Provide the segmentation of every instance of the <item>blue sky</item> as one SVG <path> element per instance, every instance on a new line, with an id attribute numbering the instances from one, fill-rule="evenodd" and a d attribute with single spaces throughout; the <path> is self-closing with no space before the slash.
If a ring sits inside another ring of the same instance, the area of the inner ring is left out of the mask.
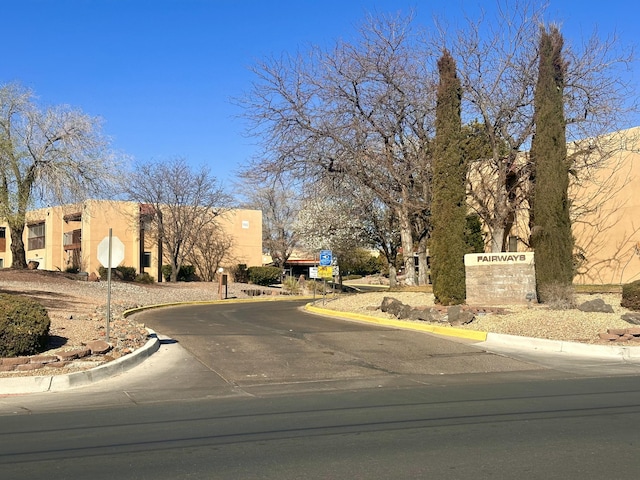
<path id="1" fill-rule="evenodd" d="M 195 165 L 208 164 L 217 178 L 230 185 L 236 170 L 255 153 L 254 140 L 243 137 L 245 125 L 237 116 L 240 110 L 229 101 L 249 90 L 253 76 L 248 70 L 257 59 L 305 48 L 309 44 L 329 45 L 339 37 L 348 38 L 367 12 L 390 13 L 416 10 L 418 23 L 430 26 L 434 14 L 445 16 L 454 22 L 462 11 L 475 12 L 480 4 L 490 12 L 495 6 L 495 1 L 439 0 L 426 1 L 378 0 L 1 0 L 3 51 L 0 61 L 0 84 L 17 81 L 34 90 L 42 104 L 69 104 L 89 114 L 103 117 L 103 131 L 112 138 L 114 148 L 140 160 L 161 159 L 182 156 Z M 563 32 L 569 41 L 590 35 L 596 26 L 602 35 L 617 31 L 623 44 L 640 44 L 637 22 L 640 18 L 640 2 L 629 0 L 592 1 L 550 0 L 549 17 L 561 23 Z"/>

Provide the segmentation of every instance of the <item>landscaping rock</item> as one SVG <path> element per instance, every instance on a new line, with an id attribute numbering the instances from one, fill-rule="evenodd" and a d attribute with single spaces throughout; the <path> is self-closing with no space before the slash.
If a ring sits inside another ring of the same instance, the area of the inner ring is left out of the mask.
<path id="1" fill-rule="evenodd" d="M 583 303 L 577 307 L 579 311 L 588 312 L 611 313 L 614 313 L 613 307 L 605 303 L 603 299 L 597 298 L 598 299 L 591 300 Z"/>
<path id="2" fill-rule="evenodd" d="M 409 317 L 413 308 L 408 305 L 403 304 L 403 303 L 396 299 L 391 297 L 384 297 L 380 308 L 382 312 L 388 313 L 395 316 L 397 318 L 409 318 Z"/>
<path id="3" fill-rule="evenodd" d="M 638 313 L 633 312 L 629 312 L 622 315 L 621 316 L 622 320 L 635 325 L 640 325 L 640 312 Z"/>
<path id="4" fill-rule="evenodd" d="M 449 320 L 450 325 L 454 326 L 458 326 L 467 324 L 472 322 L 475 318 L 475 314 L 470 311 L 463 310 L 456 316 L 455 320 Z"/>
<path id="5" fill-rule="evenodd" d="M 459 318 L 462 311 L 462 307 L 459 305 L 452 305 L 454 306 L 449 306 L 447 309 L 447 315 L 449 323 L 453 322 L 457 322 Z"/>
<path id="6" fill-rule="evenodd" d="M 86 345 L 91 351 L 92 354 L 100 354 L 108 352 L 111 348 L 111 347 L 107 342 L 100 340 L 95 340 L 97 341 L 88 342 Z"/>
<path id="7" fill-rule="evenodd" d="M 438 311 L 434 309 L 414 308 L 410 312 L 407 318 L 411 320 L 415 320 L 431 322 L 436 322 L 441 321 L 441 317 Z"/>

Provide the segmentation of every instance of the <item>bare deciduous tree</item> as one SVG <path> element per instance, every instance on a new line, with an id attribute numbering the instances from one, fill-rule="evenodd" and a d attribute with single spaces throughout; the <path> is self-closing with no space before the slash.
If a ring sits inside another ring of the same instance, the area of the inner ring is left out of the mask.
<path id="1" fill-rule="evenodd" d="M 518 219 L 518 213 L 528 210 L 530 165 L 526 154 L 534 131 L 533 112 L 533 92 L 537 77 L 539 25 L 544 24 L 545 7 L 537 8 L 533 2 L 523 0 L 516 3 L 498 1 L 498 15 L 492 18 L 469 19 L 452 43 L 451 49 L 456 59 L 464 90 L 463 111 L 466 118 L 477 120 L 491 149 L 487 156 L 471 159 L 469 195 L 471 203 L 481 217 L 490 234 L 490 248 L 494 251 L 504 250 L 512 227 Z M 568 64 L 564 94 L 568 141 L 589 143 L 587 139 L 620 129 L 628 119 L 628 113 L 636 109 L 636 105 L 630 101 L 628 77 L 621 72 L 631 64 L 632 55 L 621 46 L 615 37 L 603 38 L 595 34 L 582 45 L 571 45 L 568 41 L 565 52 Z M 580 167 L 586 158 L 576 150 L 573 157 L 575 175 L 580 175 Z M 591 161 L 602 162 L 608 160 L 606 155 L 599 158 L 588 156 Z"/>
<path id="2" fill-rule="evenodd" d="M 100 121 L 68 106 L 40 108 L 35 102 L 33 93 L 17 84 L 9 84 L 0 87 L 0 217 L 7 220 L 11 236 L 12 268 L 27 268 L 23 237 L 26 213 L 29 208 L 48 203 L 63 203 L 83 200 L 90 196 L 104 196 L 110 194 L 113 177 L 118 170 L 115 156 L 108 150 L 109 142 L 100 132 Z"/>
<path id="3" fill-rule="evenodd" d="M 196 245 L 192 253 L 187 259 L 196 269 L 196 273 L 203 281 L 212 282 L 216 277 L 219 267 L 221 267 L 223 261 L 231 262 L 234 260 L 227 258 L 233 247 L 235 240 L 232 236 L 227 234 L 215 224 L 204 227 Z"/>
<path id="4" fill-rule="evenodd" d="M 293 224 L 300 209 L 301 201 L 300 195 L 296 191 L 295 182 L 288 180 L 283 176 L 278 176 L 269 186 L 261 186 L 260 182 L 256 182 L 248 178 L 245 187 L 248 207 L 258 209 L 262 211 L 263 248 L 270 254 L 275 267 L 283 267 L 297 246 L 298 240 L 296 233 L 293 228 Z"/>
<path id="5" fill-rule="evenodd" d="M 412 219 L 428 210 L 428 199 L 424 195 L 424 184 L 429 181 L 428 139 L 432 131 L 435 88 L 433 74 L 427 61 L 433 56 L 420 49 L 411 31 L 411 18 L 386 17 L 378 18 L 371 17 L 359 33 L 359 39 L 356 43 L 338 42 L 332 50 L 312 49 L 306 56 L 288 57 L 264 62 L 253 68 L 257 78 L 253 90 L 242 102 L 257 134 L 262 136 L 265 155 L 247 169 L 269 177 L 285 171 L 311 182 L 319 182 L 332 177 L 344 177 L 372 191 L 385 204 L 391 208 L 398 219 L 408 283 L 414 282 Z"/>
<path id="6" fill-rule="evenodd" d="M 216 179 L 205 166 L 195 170 L 182 158 L 175 158 L 168 161 L 151 161 L 139 164 L 123 184 L 123 190 L 130 200 L 149 205 L 153 214 L 150 218 L 152 227 L 162 246 L 162 257 L 168 261 L 172 270 L 170 280 L 175 282 L 180 268 L 186 259 L 190 258 L 209 229 L 215 227 L 218 217 L 229 207 L 231 199 Z M 157 278 L 161 278 L 160 271 Z"/>

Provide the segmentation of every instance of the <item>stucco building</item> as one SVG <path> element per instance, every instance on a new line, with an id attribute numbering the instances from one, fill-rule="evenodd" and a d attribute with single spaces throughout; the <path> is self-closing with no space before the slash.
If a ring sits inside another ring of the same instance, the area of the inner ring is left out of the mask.
<path id="1" fill-rule="evenodd" d="M 86 272 L 97 272 L 101 265 L 98 259 L 98 245 L 110 232 L 124 244 L 124 259 L 120 265 L 133 267 L 139 272 L 146 272 L 158 279 L 158 266 L 167 261 L 159 261 L 157 241 L 144 218 L 149 212 L 147 207 L 133 202 L 102 200 L 88 200 L 80 204 L 58 206 L 29 211 L 23 237 L 27 261 L 39 262 L 38 268 L 49 270 L 65 270 L 71 266 Z M 218 219 L 221 230 L 233 239 L 233 246 L 222 262 L 222 266 L 229 267 L 242 263 L 252 266 L 262 264 L 262 213 L 258 210 L 232 209 L 222 214 Z M 12 263 L 9 229 L 5 224 L 0 224 L 0 268 L 10 267 Z"/>

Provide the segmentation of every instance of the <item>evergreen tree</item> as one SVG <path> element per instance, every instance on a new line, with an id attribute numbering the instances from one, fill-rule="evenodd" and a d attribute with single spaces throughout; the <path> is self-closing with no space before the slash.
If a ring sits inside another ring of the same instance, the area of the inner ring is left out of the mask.
<path id="1" fill-rule="evenodd" d="M 545 301 L 545 297 L 558 294 L 558 288 L 571 286 L 574 273 L 573 266 L 573 241 L 569 211 L 568 189 L 569 179 L 569 164 L 567 158 L 563 96 L 566 65 L 562 57 L 563 38 L 557 27 L 553 26 L 548 31 L 545 27 L 541 28 L 539 70 L 534 103 L 535 134 L 532 141 L 531 160 L 534 169 L 533 224 L 531 240 L 535 253 L 537 291 L 539 300 Z"/>
<path id="2" fill-rule="evenodd" d="M 466 164 L 464 160 L 462 144 L 461 103 L 461 85 L 456 73 L 455 61 L 448 51 L 444 51 L 438 62 L 439 78 L 436 113 L 436 131 L 433 164 L 433 183 L 432 216 L 433 228 L 430 249 L 432 264 L 433 291 L 437 302 L 446 305 L 463 303 L 465 298 L 465 281 L 464 258 L 467 248 L 465 240 L 466 214 Z"/>

